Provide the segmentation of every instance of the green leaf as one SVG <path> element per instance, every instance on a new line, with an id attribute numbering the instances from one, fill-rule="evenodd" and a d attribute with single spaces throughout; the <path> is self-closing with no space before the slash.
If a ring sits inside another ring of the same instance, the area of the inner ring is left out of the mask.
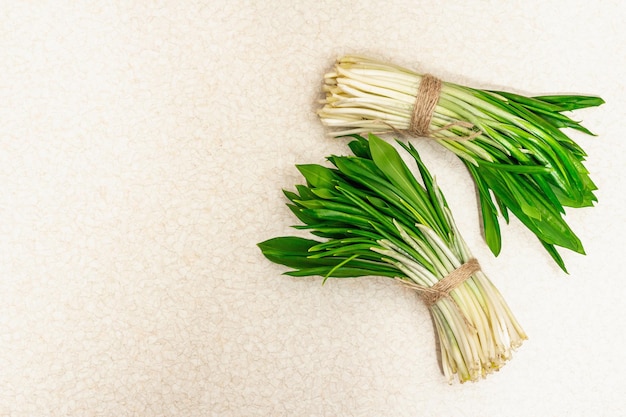
<path id="1" fill-rule="evenodd" d="M 377 167 L 381 170 L 389 181 L 395 185 L 407 195 L 415 195 L 415 189 L 420 187 L 416 182 L 414 178 L 410 173 L 406 165 L 396 150 L 391 145 L 379 138 L 370 134 L 369 136 L 370 146 L 370 150 L 372 154 L 372 159 Z M 419 194 L 415 196 L 419 199 Z"/>
<path id="2" fill-rule="evenodd" d="M 538 165 L 523 165 L 503 164 L 488 162 L 483 160 L 479 160 L 477 164 L 487 166 L 491 168 L 515 173 L 526 174 L 550 174 L 551 169 L 547 167 Z"/>
<path id="3" fill-rule="evenodd" d="M 584 108 L 600 106 L 606 102 L 602 98 L 595 96 L 569 95 L 547 95 L 543 96 L 537 96 L 533 98 L 558 106 L 559 111 L 571 111 Z"/>
<path id="4" fill-rule="evenodd" d="M 557 105 L 544 100 L 542 100 L 538 97 L 528 97 L 508 92 L 500 91 L 492 91 L 492 93 L 496 94 L 509 100 L 520 104 L 531 109 L 548 113 L 553 113 L 561 111 L 561 107 Z"/>
<path id="5" fill-rule="evenodd" d="M 281 253 L 287 255 L 300 255 L 304 253 L 308 253 L 309 248 L 319 243 L 314 240 L 290 236 L 292 237 L 276 237 L 257 244 L 263 253 Z"/>
<path id="6" fill-rule="evenodd" d="M 297 168 L 305 178 L 309 184 L 313 187 L 318 188 L 333 188 L 336 180 L 336 177 L 332 170 L 323 166 L 314 164 L 305 164 L 303 165 L 296 165 Z"/>
<path id="7" fill-rule="evenodd" d="M 365 268 L 351 267 L 345 265 L 337 269 L 333 270 L 333 267 L 328 266 L 304 268 L 298 270 L 286 272 L 285 275 L 296 277 L 318 276 L 326 278 L 329 276 L 335 278 L 353 278 L 367 276 L 384 276 L 392 278 L 399 276 L 403 276 L 402 272 L 388 268 Z"/>
<path id="8" fill-rule="evenodd" d="M 332 190 L 327 188 L 312 188 L 311 191 L 315 196 L 320 198 L 323 199 L 336 199 L 337 197 L 336 193 Z"/>
<path id="9" fill-rule="evenodd" d="M 355 257 L 340 257 L 314 258 L 309 255 L 309 250 L 320 242 L 298 237 L 279 237 L 267 240 L 258 244 L 264 256 L 271 261 L 295 269 L 284 274 L 294 276 L 312 276 L 317 275 L 325 277 L 354 277 L 372 275 L 394 277 L 403 274 L 392 266 L 382 261 L 362 260 Z"/>
<path id="10" fill-rule="evenodd" d="M 287 204 L 288 207 L 295 216 L 303 223 L 309 225 L 307 224 L 312 224 L 316 222 L 316 219 L 312 217 L 307 215 L 304 213 L 302 208 L 296 205 L 292 204 Z"/>
<path id="11" fill-rule="evenodd" d="M 417 181 L 394 147 L 383 140 L 370 133 L 369 139 L 372 158 L 375 164 L 390 182 L 400 190 L 402 196 L 406 197 L 406 203 L 415 208 L 415 212 L 419 213 L 420 223 L 433 229 L 441 236 L 445 236 L 446 232 L 435 218 L 439 215 L 434 209 L 425 190 Z"/>
<path id="12" fill-rule="evenodd" d="M 333 161 L 341 172 L 355 183 L 362 186 L 361 188 L 367 193 L 371 193 L 387 202 L 390 205 L 404 212 L 410 216 L 414 216 L 417 222 L 424 224 L 434 223 L 423 216 L 428 216 L 428 208 L 424 207 L 418 207 L 405 203 L 411 199 L 401 190 L 385 178 L 383 173 L 374 165 L 372 161 L 361 159 L 345 157 L 334 157 Z"/>
<path id="13" fill-rule="evenodd" d="M 299 197 L 301 200 L 315 199 L 315 194 L 312 193 L 311 189 L 307 186 L 299 184 L 295 186 L 297 191 L 298 191 Z"/>
<path id="14" fill-rule="evenodd" d="M 405 144 L 399 140 L 398 142 L 413 158 L 417 165 L 419 171 L 431 204 L 436 222 L 438 227 L 433 227 L 434 230 L 443 232 L 440 236 L 445 239 L 446 239 L 452 229 L 444 212 L 444 208 L 447 207 L 447 203 L 426 166 L 423 162 L 416 148 L 411 144 Z"/>
<path id="15" fill-rule="evenodd" d="M 549 244 L 543 241 L 541 241 L 541 242 L 543 246 L 548 252 L 553 259 L 562 270 L 566 273 L 568 273 L 563 260 L 553 244 Z"/>
<path id="16" fill-rule="evenodd" d="M 372 159 L 370 151 L 368 142 L 362 137 L 355 135 L 355 140 L 351 141 L 348 145 L 351 150 L 356 157 L 367 159 Z"/>
<path id="17" fill-rule="evenodd" d="M 324 209 L 303 209 L 302 212 L 306 215 L 318 220 L 322 220 L 326 222 L 357 225 L 358 226 L 368 228 L 370 224 L 369 219 L 363 216 L 355 215 L 334 210 Z"/>
<path id="18" fill-rule="evenodd" d="M 300 198 L 297 194 L 287 190 L 283 190 L 283 194 L 291 201 L 296 200 Z"/>
<path id="19" fill-rule="evenodd" d="M 514 215 L 544 242 L 570 249 L 579 253 L 584 253 L 581 243 L 577 236 L 574 234 L 555 208 L 545 201 L 540 195 L 533 191 L 527 183 L 523 181 L 519 181 L 516 186 L 517 191 L 513 194 L 511 189 L 503 180 L 502 176 L 490 171 L 486 169 L 481 172 L 481 177 L 496 196 Z M 531 205 L 518 200 L 519 195 L 523 195 L 524 200 L 532 198 L 534 210 L 539 213 L 539 216 L 531 217 L 522 209 L 522 204 Z"/>
<path id="20" fill-rule="evenodd" d="M 499 255 L 501 248 L 501 235 L 496 208 L 491 198 L 488 187 L 484 182 L 478 173 L 477 168 L 465 161 L 465 164 L 473 178 L 477 187 L 479 198 L 481 212 L 481 216 L 483 223 L 483 231 L 486 243 L 495 256 Z"/>
<path id="21" fill-rule="evenodd" d="M 332 210 L 338 212 L 342 212 L 348 214 L 358 215 L 362 215 L 363 211 L 352 205 L 337 202 L 329 200 L 319 199 L 314 200 L 297 200 L 293 201 L 304 207 L 310 209 L 325 209 Z"/>

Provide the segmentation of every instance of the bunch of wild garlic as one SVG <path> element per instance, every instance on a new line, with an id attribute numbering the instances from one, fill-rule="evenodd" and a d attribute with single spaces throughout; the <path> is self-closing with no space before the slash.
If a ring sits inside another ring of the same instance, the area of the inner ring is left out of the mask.
<path id="1" fill-rule="evenodd" d="M 442 81 L 398 66 L 358 56 L 347 56 L 338 60 L 333 72 L 325 76 L 326 97 L 319 112 L 323 124 L 333 129 L 330 134 L 337 137 L 354 134 L 400 131 L 416 136 L 428 136 L 460 157 L 467 167 L 477 186 L 486 241 L 495 255 L 500 252 L 501 242 L 498 211 L 508 223 L 509 211 L 533 232 L 560 267 L 565 270 L 564 263 L 555 246 L 559 246 L 583 254 L 584 250 L 579 239 L 564 220 L 565 207 L 589 207 L 597 200 L 593 193 L 596 188 L 583 164 L 586 153 L 560 129 L 571 128 L 590 134 L 587 129 L 563 113 L 567 111 L 601 105 L 604 101 L 599 97 L 568 95 L 530 97 L 499 91 L 480 90 Z"/>
<path id="2" fill-rule="evenodd" d="M 271 261 L 293 268 L 287 275 L 296 276 L 323 276 L 324 279 L 373 275 L 394 278 L 414 289 L 424 298 L 431 311 L 440 343 L 443 372 L 450 383 L 456 376 L 461 382 L 475 381 L 500 368 L 511 358 L 512 350 L 521 345 L 526 336 L 499 292 L 481 270 L 460 235 L 444 197 L 412 145 L 400 144 L 417 163 L 421 179 L 421 184 L 392 145 L 373 135 L 368 139 L 355 135 L 350 147 L 355 156 L 332 156 L 328 158 L 335 168 L 318 165 L 298 165 L 307 185 L 296 185 L 296 192 L 285 191 L 291 211 L 303 224 L 295 228 L 309 230 L 322 241 L 292 236 L 273 238 L 259 244 L 262 253 Z"/>

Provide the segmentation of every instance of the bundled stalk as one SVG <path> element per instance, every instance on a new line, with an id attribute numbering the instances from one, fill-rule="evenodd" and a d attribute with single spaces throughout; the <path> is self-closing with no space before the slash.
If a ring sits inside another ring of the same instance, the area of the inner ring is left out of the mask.
<path id="1" fill-rule="evenodd" d="M 564 220 L 565 207 L 590 207 L 597 200 L 593 193 L 596 188 L 583 164 L 586 155 L 582 148 L 560 129 L 568 127 L 591 135 L 586 128 L 562 113 L 568 111 L 600 105 L 605 102 L 599 97 L 572 95 L 529 97 L 507 92 L 475 89 L 439 80 L 429 75 L 422 75 L 401 67 L 358 56 L 347 56 L 338 60 L 333 72 L 325 76 L 326 97 L 319 112 L 323 124 L 334 129 L 330 134 L 336 137 L 367 132 L 378 134 L 394 131 L 411 135 L 431 138 L 461 158 L 475 181 L 479 195 L 485 238 L 492 252 L 497 255 L 502 249 L 498 213 L 508 222 L 509 211 L 534 233 L 560 267 L 567 270 L 556 246 L 584 254 L 583 244 Z"/>
<path id="2" fill-rule="evenodd" d="M 354 134 L 354 139 L 349 145 L 355 156 L 333 156 L 328 158 L 334 167 L 315 165 L 299 165 L 298 169 L 306 179 L 306 185 L 296 185 L 296 192 L 285 191 L 289 207 L 302 224 L 295 228 L 308 230 L 323 240 L 290 236 L 270 239 L 258 245 L 267 259 L 294 269 L 285 274 L 293 276 L 321 276 L 325 279 L 366 276 L 380 276 L 395 279 L 415 290 L 430 308 L 440 342 L 443 371 L 448 380 L 475 381 L 500 368 L 511 358 L 512 350 L 520 346 L 526 335 L 512 314 L 502 296 L 482 271 L 460 235 L 444 197 L 413 146 L 398 142 L 415 161 L 422 181 L 417 180 L 398 152 L 392 145 L 373 135 L 366 139 Z"/>

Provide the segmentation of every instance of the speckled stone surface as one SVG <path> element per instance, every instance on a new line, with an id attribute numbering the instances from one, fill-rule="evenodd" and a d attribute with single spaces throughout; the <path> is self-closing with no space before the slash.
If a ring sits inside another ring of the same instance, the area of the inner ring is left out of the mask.
<path id="1" fill-rule="evenodd" d="M 623 259 L 625 223 L 624 204 L 626 9 L 620 1 L 476 1 L 222 1 L 0 2 L 0 416 L 9 416 L 496 416 L 626 416 L 623 378 L 626 371 Z M 295 163 L 322 163 L 327 154 L 346 152 L 345 142 L 327 138 L 315 114 L 324 72 L 343 53 L 366 53 L 464 84 L 538 94 L 570 92 L 602 95 L 608 104 L 577 113 L 598 138 L 572 133 L 589 153 L 588 167 L 600 188 L 598 207 L 568 211 L 567 219 L 583 241 L 589 255 L 564 254 L 571 276 L 562 275 L 533 236 L 515 220 L 503 230 L 503 252 L 494 259 L 480 236 L 475 191 L 459 160 L 429 142 L 415 142 L 448 198 L 464 237 L 531 337 L 502 371 L 476 384 L 447 385 L 439 369 L 432 323 L 424 306 L 407 289 L 382 278 L 328 281 L 282 277 L 283 269 L 264 260 L 254 243 L 291 232 L 293 220 L 280 191 L 300 181 Z"/>

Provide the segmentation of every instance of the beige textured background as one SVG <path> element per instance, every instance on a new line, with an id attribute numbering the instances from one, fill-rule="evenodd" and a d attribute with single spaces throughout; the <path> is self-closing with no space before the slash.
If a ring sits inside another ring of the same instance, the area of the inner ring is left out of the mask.
<path id="1" fill-rule="evenodd" d="M 296 1 L 84 1 L 0 2 L 0 416 L 570 416 L 626 416 L 623 381 L 626 374 L 623 253 L 626 246 L 623 208 L 626 101 L 626 10 L 620 1 Z M 318 278 L 295 279 L 279 276 L 283 269 L 262 259 L 254 243 L 291 232 L 292 218 L 279 191 L 300 181 L 293 164 L 322 162 L 324 156 L 345 151 L 345 142 L 328 139 L 314 113 L 322 76 L 336 57 L 347 52 L 366 53 L 466 84 L 535 93 L 570 92 L 600 94 L 607 105 L 577 113 L 598 138 L 573 134 L 589 153 L 588 166 L 600 188 L 597 208 L 570 211 L 567 217 L 585 244 L 589 255 L 564 254 L 572 275 L 561 274 L 531 234 L 514 221 L 504 229 L 504 251 L 495 259 L 480 238 L 474 192 L 467 174 L 454 157 L 426 142 L 417 143 L 448 197 L 465 237 L 531 337 L 502 371 L 479 383 L 447 386 L 438 368 L 433 331 L 426 309 L 407 291 L 379 277 L 329 282 L 322 287 Z"/>

